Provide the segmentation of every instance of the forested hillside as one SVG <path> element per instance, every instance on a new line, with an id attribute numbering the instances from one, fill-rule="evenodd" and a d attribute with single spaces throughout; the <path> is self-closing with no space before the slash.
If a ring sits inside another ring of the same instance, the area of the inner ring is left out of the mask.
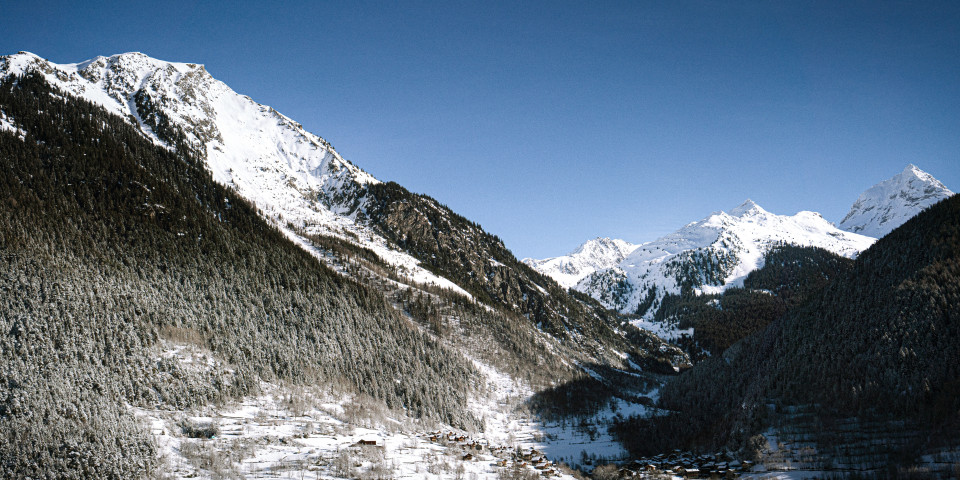
<path id="1" fill-rule="evenodd" d="M 882 440 L 894 430 L 911 432 L 910 455 L 878 449 L 877 454 L 900 454 L 886 461 L 915 461 L 914 455 L 957 440 L 960 424 L 960 257 L 960 197 L 955 196 L 930 207 L 877 242 L 848 267 L 838 268 L 837 275 L 807 301 L 788 306 L 788 311 L 766 328 L 703 362 L 664 387 L 659 405 L 676 413 L 648 420 L 631 420 L 620 425 L 617 430 L 635 454 L 642 455 L 674 448 L 712 449 L 724 447 L 750 449 L 762 444 L 755 436 L 774 424 L 782 426 L 792 418 L 781 413 L 798 409 L 812 413 L 820 440 L 842 446 L 847 440 L 832 429 L 847 418 L 877 426 L 876 441 L 892 449 L 900 447 Z M 755 280 L 772 286 L 769 279 L 760 274 Z"/>
<path id="2" fill-rule="evenodd" d="M 446 278 L 451 279 L 482 302 L 522 315 L 562 341 L 572 333 L 578 335 L 578 342 L 610 344 L 622 350 L 631 348 L 613 330 L 630 327 L 614 312 L 610 312 L 588 297 L 574 297 L 554 281 L 516 259 L 499 238 L 486 232 L 478 225 L 451 211 L 428 196 L 411 193 L 395 182 L 366 186 L 370 200 L 366 215 L 387 238 L 421 261 L 423 266 Z"/>
<path id="3" fill-rule="evenodd" d="M 52 90 L 38 75 L 6 78 L 0 85 L 0 112 L 18 131 L 0 130 L 0 263 L 0 359 L 0 475 L 9 478 L 134 478 L 155 468 L 154 446 L 147 432 L 135 421 L 125 404 L 179 408 L 229 399 L 256 391 L 260 381 L 327 384 L 370 395 L 394 408 L 471 429 L 477 422 L 464 409 L 475 373 L 469 363 L 422 334 L 388 306 L 381 294 L 328 270 L 260 218 L 249 203 L 214 181 L 185 145 L 173 151 L 153 144 L 131 125 L 97 107 Z M 209 350 L 213 358 L 207 368 L 187 368 L 159 354 L 164 343 L 193 343 Z"/>
<path id="4" fill-rule="evenodd" d="M 666 294 L 654 318 L 657 322 L 676 325 L 679 329 L 694 328 L 692 350 L 691 355 L 697 356 L 698 350 L 703 349 L 713 354 L 721 353 L 734 343 L 747 336 L 762 329 L 781 316 L 790 308 L 800 305 L 817 293 L 830 281 L 849 269 L 854 261 L 818 247 L 806 247 L 787 244 L 777 244 L 766 253 L 764 266 L 750 273 L 744 280 L 742 288 L 729 288 L 721 294 L 708 294 L 698 295 L 689 288 L 680 294 Z"/>

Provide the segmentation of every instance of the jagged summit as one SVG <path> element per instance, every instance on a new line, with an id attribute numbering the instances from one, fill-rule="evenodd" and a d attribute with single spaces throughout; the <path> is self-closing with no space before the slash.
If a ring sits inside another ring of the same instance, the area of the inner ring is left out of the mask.
<path id="1" fill-rule="evenodd" d="M 847 231 L 875 237 L 882 237 L 927 207 L 954 194 L 938 180 L 928 173 L 909 163 L 902 172 L 891 178 L 875 185 L 861 194 L 848 213 L 838 225 L 842 229 Z"/>
<path id="2" fill-rule="evenodd" d="M 205 156 L 206 164 L 217 181 L 235 188 L 269 215 L 311 228 L 317 225 L 332 225 L 345 223 L 336 215 L 354 213 L 363 205 L 358 195 L 360 185 L 380 182 L 339 155 L 326 140 L 307 131 L 298 123 L 274 110 L 234 91 L 210 75 L 201 64 L 170 62 L 156 59 L 139 52 L 97 57 L 74 64 L 55 64 L 30 52 L 0 57 L 0 77 L 35 72 L 43 75 L 46 81 L 68 93 L 100 105 L 109 111 L 126 118 L 157 143 L 170 145 L 176 140 L 195 145 Z M 174 138 L 182 132 L 185 138 Z"/>
<path id="3" fill-rule="evenodd" d="M 941 183 L 930 174 L 922 170 L 918 167 L 912 163 L 907 165 L 901 173 L 906 174 L 912 175 L 924 181 L 934 183 L 932 182 Z"/>
<path id="4" fill-rule="evenodd" d="M 729 215 L 736 217 L 742 217 L 748 215 L 756 215 L 769 213 L 752 200 L 748 198 L 748 199 L 730 211 Z"/>
<path id="5" fill-rule="evenodd" d="M 608 237 L 596 237 L 578 246 L 572 253 L 577 254 L 589 254 L 610 249 L 619 249 L 632 245 L 623 240 L 617 239 L 612 239 Z"/>
<path id="6" fill-rule="evenodd" d="M 257 103 L 212 77 L 201 64 L 162 61 L 139 52 L 97 57 L 73 64 L 56 64 L 29 52 L 0 57 L 0 76 L 38 72 L 49 82 L 69 93 L 105 107 L 109 111 L 128 118 L 158 143 L 170 143 L 171 123 L 183 131 L 187 141 L 201 147 L 206 152 L 208 166 L 218 181 L 235 187 L 247 196 L 244 188 L 254 185 L 261 189 L 289 183 L 305 199 L 287 198 L 253 198 L 263 209 L 276 210 L 288 217 L 291 209 L 303 210 L 296 217 L 312 216 L 305 211 L 317 210 L 316 197 L 322 197 L 327 207 L 334 207 L 333 197 L 349 183 L 377 183 L 376 179 L 342 158 L 327 141 L 304 130 L 302 126 L 271 108 Z"/>
<path id="7" fill-rule="evenodd" d="M 596 272 L 582 279 L 574 288 L 589 294 L 608 307 L 627 313 L 635 313 L 640 305 L 650 305 L 649 294 L 656 297 L 647 313 L 654 312 L 661 297 L 667 293 L 679 293 L 685 285 L 702 292 L 718 292 L 730 286 L 739 285 L 749 273 L 763 265 L 765 255 L 770 248 L 779 243 L 820 247 L 844 256 L 853 257 L 873 243 L 875 239 L 840 230 L 816 213 L 804 211 L 792 216 L 769 213 L 750 199 L 729 212 L 716 212 L 699 221 L 691 223 L 670 234 L 638 247 L 614 267 Z"/>
<path id="8" fill-rule="evenodd" d="M 578 281 L 596 271 L 614 266 L 639 246 L 620 239 L 611 239 L 607 237 L 598 237 L 582 244 L 569 254 L 540 260 L 527 258 L 523 262 L 544 274 L 551 277 L 564 287 L 573 287 Z"/>
<path id="9" fill-rule="evenodd" d="M 33 73 L 41 74 L 47 82 L 69 94 L 99 105 L 124 118 L 156 143 L 172 147 L 175 141 L 193 145 L 203 157 L 215 180 L 234 189 L 261 209 L 264 215 L 282 228 L 293 226 L 309 234 L 331 235 L 361 243 L 418 282 L 430 283 L 464 292 L 452 282 L 423 269 L 413 256 L 393 246 L 375 231 L 358 219 L 367 209 L 366 186 L 382 182 L 341 156 L 328 141 L 304 129 L 302 125 L 275 110 L 235 91 L 209 74 L 201 64 L 168 62 L 137 52 L 97 57 L 77 63 L 57 64 L 31 53 L 0 56 L 0 77 Z M 16 129 L 16 125 L 6 125 L 0 120 L 0 128 Z"/>

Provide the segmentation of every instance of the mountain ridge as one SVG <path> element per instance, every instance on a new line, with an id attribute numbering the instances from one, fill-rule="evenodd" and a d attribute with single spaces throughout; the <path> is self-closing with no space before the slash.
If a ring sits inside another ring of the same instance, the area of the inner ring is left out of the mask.
<path id="1" fill-rule="evenodd" d="M 769 325 L 684 373 L 664 388 L 658 405 L 673 412 L 662 417 L 630 420 L 617 427 L 639 456 L 675 448 L 688 448 L 714 451 L 718 448 L 740 449 L 760 457 L 767 453 L 767 438 L 778 438 L 778 443 L 801 445 L 811 453 L 804 462 L 853 465 L 860 471 L 875 471 L 880 476 L 906 472 L 929 454 L 940 451 L 954 451 L 960 418 L 959 342 L 957 316 L 960 306 L 957 275 L 960 258 L 960 198 L 954 196 L 932 205 L 887 235 L 823 285 L 809 300 L 793 306 Z M 952 464 L 928 465 L 928 471 L 937 468 L 950 479 Z M 790 458 L 790 453 L 770 443 L 771 451 Z"/>
<path id="2" fill-rule="evenodd" d="M 903 171 L 891 178 L 878 183 L 863 192 L 854 203 L 847 214 L 837 225 L 840 229 L 878 238 L 887 234 L 927 207 L 954 194 L 945 185 L 931 175 L 912 164 L 908 164 Z"/>
<path id="3" fill-rule="evenodd" d="M 562 286 L 568 288 L 572 287 L 584 277 L 598 270 L 609 268 L 616 265 L 639 246 L 620 239 L 613 239 L 606 237 L 598 237 L 585 242 L 566 255 L 539 260 L 530 258 L 526 258 L 521 261 L 526 264 L 557 281 Z"/>
<path id="4" fill-rule="evenodd" d="M 235 91 L 209 74 L 202 65 L 159 60 L 137 52 L 98 57 L 73 64 L 56 64 L 29 52 L 0 57 L 0 77 L 35 71 L 56 87 L 97 104 L 125 118 L 155 142 L 169 147 L 176 143 L 188 144 L 201 155 L 216 181 L 233 189 L 256 204 L 279 228 L 314 235 L 333 236 L 371 250 L 407 278 L 420 283 L 431 284 L 469 296 L 456 282 L 438 275 L 421 266 L 422 261 L 392 243 L 364 220 L 370 199 L 365 187 L 383 183 L 342 157 L 326 140 L 305 130 L 300 124 L 273 109 Z"/>
<path id="5" fill-rule="evenodd" d="M 513 316 L 519 316 L 566 343 L 590 361 L 612 362 L 629 368 L 621 354 L 628 351 L 645 355 L 658 355 L 655 351 L 633 345 L 624 333 L 622 319 L 585 297 L 574 297 L 514 257 L 501 240 L 427 196 L 412 193 L 392 182 L 383 183 L 342 157 L 326 140 L 304 130 L 302 126 L 275 110 L 237 93 L 208 74 L 202 65 L 160 61 L 137 52 L 96 58 L 73 64 L 55 64 L 33 54 L 23 53 L 0 58 L 0 77 L 34 72 L 55 88 L 102 106 L 142 131 L 148 139 L 167 148 L 187 148 L 196 153 L 215 180 L 253 203 L 265 218 L 321 261 L 338 252 L 346 256 L 330 264 L 343 274 L 353 276 L 345 266 L 356 253 L 371 252 L 391 271 L 385 273 L 376 265 L 363 274 L 386 275 L 381 281 L 438 287 Z M 360 250 L 337 246 L 319 253 L 313 241 L 326 242 L 325 237 L 356 245 Z M 656 343 L 660 340 L 639 334 L 633 337 Z M 637 365 L 646 362 L 637 356 Z"/>
<path id="6" fill-rule="evenodd" d="M 749 272 L 761 266 L 766 251 L 777 243 L 818 246 L 847 257 L 853 257 L 873 243 L 871 238 L 839 230 L 817 213 L 803 210 L 792 216 L 772 214 L 749 199 L 727 212 L 716 212 L 698 221 L 688 224 L 674 232 L 637 248 L 616 266 L 587 276 L 577 284 L 576 289 L 589 294 L 606 306 L 624 312 L 652 316 L 659 300 L 665 293 L 679 293 L 686 288 L 706 293 L 717 293 L 733 285 L 739 285 Z M 644 313 L 636 310 L 651 293 L 657 297 Z"/>

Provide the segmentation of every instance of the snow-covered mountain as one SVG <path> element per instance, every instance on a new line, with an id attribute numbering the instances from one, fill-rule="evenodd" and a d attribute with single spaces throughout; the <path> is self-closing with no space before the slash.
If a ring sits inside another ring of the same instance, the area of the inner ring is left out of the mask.
<path id="1" fill-rule="evenodd" d="M 780 243 L 820 247 L 847 257 L 854 257 L 872 244 L 876 239 L 840 230 L 815 212 L 803 211 L 792 216 L 778 215 L 768 212 L 752 201 L 748 200 L 729 212 L 717 212 L 657 240 L 640 246 L 616 266 L 587 276 L 576 285 L 576 289 L 589 294 L 607 306 L 625 312 L 652 313 L 665 293 L 679 293 L 684 286 L 703 292 L 718 292 L 728 287 L 741 284 L 746 275 L 763 265 L 764 256 L 771 246 Z"/>
<path id="2" fill-rule="evenodd" d="M 425 430 L 484 430 L 484 444 L 509 443 L 506 453 L 535 446 L 556 459 L 616 458 L 622 451 L 613 438 L 595 430 L 624 415 L 644 413 L 661 382 L 649 373 L 665 373 L 691 366 L 685 352 L 631 326 L 583 295 L 574 295 L 520 263 L 496 237 L 427 196 L 411 193 L 396 183 L 374 181 L 292 122 L 235 94 L 194 66 L 161 62 L 134 54 L 59 67 L 27 54 L 0 58 L 0 177 L 0 257 L 15 275 L 0 275 L 1 335 L 3 375 L 19 381 L 14 395 L 0 395 L 4 435 L 0 437 L 0 453 L 10 477 L 264 477 L 278 469 L 305 468 L 373 437 L 384 451 L 402 451 L 398 443 L 419 438 L 424 455 L 389 456 L 369 470 L 357 469 L 352 458 L 314 473 L 337 477 L 416 476 L 440 448 Z M 237 460 L 212 468 L 195 450 L 224 417 L 211 411 L 228 401 L 273 427 L 233 429 L 209 453 Z M 432 274 L 462 286 L 474 299 L 410 281 L 403 268 L 392 268 L 365 247 L 379 241 L 429 267 Z M 538 412 L 565 412 L 552 392 L 576 397 L 588 390 L 591 408 L 579 422 L 590 434 L 546 425 Z M 261 440 L 299 426 L 276 422 L 268 415 L 321 422 L 295 435 L 305 443 L 323 441 L 331 449 L 279 451 Z M 481 458 L 456 467 L 480 478 L 500 478 L 506 470 Z M 339 239 L 308 234 L 304 230 L 335 234 L 340 223 L 348 228 Z M 281 233 L 331 268 L 313 262 Z M 191 77 L 204 86 L 195 91 L 185 86 Z M 518 460 L 517 471 L 540 475 Z M 402 438 L 391 433 L 401 423 L 408 433 Z M 50 365 L 50 375 L 33 374 Z M 65 410 L 58 398 L 72 398 Z"/>
<path id="3" fill-rule="evenodd" d="M 380 183 L 377 179 L 345 159 L 324 139 L 307 131 L 298 123 L 274 110 L 234 91 L 224 83 L 214 78 L 199 64 L 161 61 L 140 53 L 127 53 L 70 64 L 55 64 L 29 52 L 0 57 L 0 77 L 36 72 L 42 74 L 49 83 L 72 95 L 85 99 L 127 119 L 157 143 L 171 146 L 178 141 L 188 143 L 201 152 L 215 180 L 236 189 L 239 194 L 250 200 L 280 227 L 293 226 L 306 233 L 331 235 L 357 243 L 372 250 L 410 279 L 467 293 L 454 283 L 421 267 L 418 260 L 389 244 L 382 236 L 355 219 L 365 208 L 364 185 Z M 187 138 L 176 138 L 181 131 Z"/>
<path id="4" fill-rule="evenodd" d="M 931 175 L 910 163 L 902 172 L 891 178 L 875 185 L 862 193 L 838 226 L 844 230 L 878 238 L 882 237 L 914 216 L 925 208 L 953 195 L 953 193 L 938 180 Z"/>
<path id="5" fill-rule="evenodd" d="M 524 259 L 523 262 L 555 280 L 562 286 L 568 288 L 575 286 L 580 280 L 598 270 L 606 269 L 615 266 L 639 246 L 620 239 L 612 239 L 604 237 L 598 237 L 584 243 L 567 255 L 538 260 L 529 258 Z"/>
<path id="6" fill-rule="evenodd" d="M 427 196 L 412 193 L 392 182 L 381 182 L 342 157 L 326 140 L 309 132 L 293 120 L 238 93 L 211 76 L 202 65 L 161 61 L 139 53 L 127 53 L 70 64 L 56 64 L 28 52 L 0 57 L 0 78 L 39 73 L 47 83 L 68 94 L 96 104 L 128 121 L 154 143 L 174 150 L 189 149 L 209 169 L 214 180 L 231 188 L 255 204 L 263 216 L 297 244 L 344 275 L 363 282 L 377 282 L 376 289 L 419 288 L 424 284 L 438 286 L 491 307 L 489 311 L 507 310 L 529 320 L 538 333 L 570 340 L 581 361 L 623 362 L 623 353 L 637 342 L 624 336 L 619 319 L 605 314 L 598 305 L 571 296 L 517 260 L 500 239 Z M 653 347 L 642 346 L 643 354 L 659 358 L 661 340 L 651 339 Z M 20 127 L 0 111 L 0 129 L 19 131 Z M 368 263 L 365 270 L 356 267 L 358 256 Z M 436 293 L 432 287 L 420 293 Z M 345 248 L 343 242 L 360 248 Z M 637 356 L 635 364 L 647 361 Z"/>

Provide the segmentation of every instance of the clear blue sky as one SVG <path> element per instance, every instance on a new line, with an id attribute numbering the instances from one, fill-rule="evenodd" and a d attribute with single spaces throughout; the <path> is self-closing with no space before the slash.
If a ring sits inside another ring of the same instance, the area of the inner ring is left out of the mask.
<path id="1" fill-rule="evenodd" d="M 518 257 L 564 254 L 586 239 L 606 235 L 636 242 L 652 240 L 716 210 L 732 208 L 748 197 L 777 214 L 813 209 L 838 222 L 861 191 L 914 163 L 960 191 L 960 2 L 580 2 L 178 2 L 6 1 L 0 7 L 0 54 L 28 50 L 61 64 L 135 50 L 165 60 L 204 63 L 210 73 L 236 90 L 281 111 L 331 142 L 344 156 L 376 176 L 432 196 L 501 237 Z"/>

